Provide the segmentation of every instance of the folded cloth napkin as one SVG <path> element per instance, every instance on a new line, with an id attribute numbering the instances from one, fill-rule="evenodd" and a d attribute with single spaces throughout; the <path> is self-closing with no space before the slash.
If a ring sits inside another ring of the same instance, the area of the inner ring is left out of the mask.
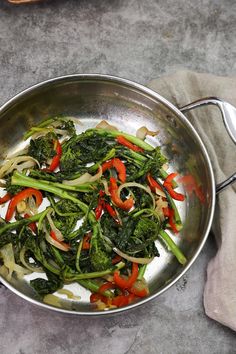
<path id="1" fill-rule="evenodd" d="M 218 248 L 217 254 L 209 263 L 207 270 L 207 279 L 204 291 L 204 305 L 206 314 L 210 317 L 236 331 L 236 183 L 217 196 L 217 200 L 214 219 L 212 227 L 216 240 Z M 173 75 L 157 79 L 150 82 L 148 86 L 173 103 L 175 106 L 180 107 L 200 98 L 216 96 L 236 106 L 236 77 L 232 78 L 226 77 L 219 77 L 207 74 L 200 74 L 188 71 L 180 71 Z M 224 127 L 218 108 L 213 106 L 205 106 L 185 114 L 201 137 L 208 151 L 214 171 L 217 184 L 236 171 L 236 147 L 228 135 Z"/>

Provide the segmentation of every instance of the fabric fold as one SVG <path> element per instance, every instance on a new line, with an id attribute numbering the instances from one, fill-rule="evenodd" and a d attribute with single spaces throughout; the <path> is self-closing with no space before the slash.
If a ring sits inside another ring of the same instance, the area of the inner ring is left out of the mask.
<path id="1" fill-rule="evenodd" d="M 207 279 L 204 291 L 204 305 L 206 314 L 211 318 L 227 326 L 236 331 L 236 222 L 236 183 L 217 196 L 216 208 L 212 227 L 218 247 L 217 255 L 209 262 L 207 270 Z M 216 96 L 236 106 L 236 78 L 220 77 L 208 74 L 202 74 L 189 71 L 180 71 L 172 75 L 156 79 L 151 81 L 148 86 L 178 107 L 183 106 L 200 98 Z M 187 113 L 186 116 L 195 128 L 206 147 L 211 160 L 217 184 L 236 171 L 236 147 L 230 138 L 224 126 L 219 108 L 212 106 L 205 106 Z"/>

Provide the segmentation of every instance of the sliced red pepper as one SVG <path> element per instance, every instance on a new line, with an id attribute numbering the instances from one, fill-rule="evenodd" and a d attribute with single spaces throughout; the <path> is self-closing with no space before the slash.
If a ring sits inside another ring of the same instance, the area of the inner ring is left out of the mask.
<path id="1" fill-rule="evenodd" d="M 11 199 L 11 195 L 8 193 L 6 193 L 5 196 L 1 197 L 0 200 L 0 205 L 5 203 Z"/>
<path id="2" fill-rule="evenodd" d="M 56 154 L 52 159 L 52 161 L 48 169 L 51 173 L 52 172 L 59 166 L 60 160 L 62 153 L 62 148 L 60 143 L 59 140 L 56 140 L 55 143 L 55 148 Z"/>
<path id="3" fill-rule="evenodd" d="M 164 182 L 165 183 L 172 184 L 173 179 L 179 174 L 177 173 L 170 173 L 166 178 Z"/>
<path id="4" fill-rule="evenodd" d="M 96 220 L 99 220 L 102 214 L 103 208 L 103 203 L 99 200 L 98 204 L 95 210 L 95 214 Z"/>
<path id="5" fill-rule="evenodd" d="M 121 200 L 117 193 L 118 188 L 116 179 L 113 177 L 111 177 L 110 180 L 110 188 L 111 198 L 115 205 L 120 208 L 124 210 L 129 210 L 133 207 L 134 203 L 134 201 L 132 197 L 131 197 L 124 201 Z"/>
<path id="6" fill-rule="evenodd" d="M 135 300 L 135 295 L 133 294 L 129 294 L 125 295 L 119 295 L 113 298 L 112 301 L 112 305 L 119 307 L 126 306 L 133 302 L 134 298 Z"/>
<path id="7" fill-rule="evenodd" d="M 151 191 L 154 192 L 156 191 L 156 188 L 160 190 L 162 190 L 162 189 L 155 179 L 148 173 L 147 176 L 147 178 Z"/>
<path id="8" fill-rule="evenodd" d="M 169 223 L 171 228 L 173 232 L 177 234 L 179 232 L 176 226 L 174 218 L 174 210 L 170 208 L 169 209 Z"/>
<path id="9" fill-rule="evenodd" d="M 184 201 L 185 198 L 183 194 L 176 192 L 172 187 L 172 183 L 173 179 L 177 176 L 177 173 L 170 173 L 172 174 L 168 175 L 163 184 L 163 185 L 166 189 L 172 198 L 179 201 Z"/>
<path id="10" fill-rule="evenodd" d="M 113 283 L 109 282 L 102 284 L 99 289 L 98 291 L 101 295 L 102 294 L 106 291 L 112 289 L 116 288 L 115 287 L 115 285 Z"/>
<path id="11" fill-rule="evenodd" d="M 117 139 L 116 139 L 118 143 L 136 152 L 143 152 L 144 150 L 136 145 L 127 140 L 126 138 L 120 135 L 121 136 L 117 136 Z"/>
<path id="12" fill-rule="evenodd" d="M 109 161 L 104 162 L 101 167 L 102 167 L 102 171 L 103 173 L 107 170 L 112 168 L 113 166 L 113 160 L 109 160 Z"/>
<path id="13" fill-rule="evenodd" d="M 113 265 L 119 263 L 122 259 L 122 257 L 118 255 L 117 255 L 112 259 L 112 263 Z"/>
<path id="14" fill-rule="evenodd" d="M 27 188 L 25 189 L 14 196 L 11 200 L 9 204 L 5 219 L 6 221 L 10 221 L 14 213 L 16 207 L 19 202 L 23 200 L 32 196 L 34 196 L 36 200 L 36 203 L 37 207 L 41 204 L 43 199 L 42 194 L 40 191 L 33 188 Z"/>
<path id="15" fill-rule="evenodd" d="M 140 288 L 135 284 L 129 289 L 130 293 L 131 293 L 138 297 L 145 297 L 149 295 L 149 290 L 147 286 L 142 286 L 144 287 Z"/>
<path id="16" fill-rule="evenodd" d="M 112 208 L 110 204 L 106 203 L 105 202 L 104 207 L 112 218 L 113 218 L 118 225 L 122 224 L 121 223 L 119 219 L 115 210 L 115 209 Z"/>
<path id="17" fill-rule="evenodd" d="M 99 191 L 99 196 L 101 197 L 105 196 L 105 192 L 102 190 Z"/>
<path id="18" fill-rule="evenodd" d="M 114 273 L 114 274 L 113 278 L 115 283 L 119 288 L 124 289 L 130 289 L 137 279 L 139 270 L 138 264 L 133 262 L 132 265 L 132 272 L 129 278 L 127 279 L 124 278 L 120 276 L 120 273 L 117 269 Z"/>
<path id="19" fill-rule="evenodd" d="M 164 216 L 167 217 L 171 216 L 170 215 L 170 211 L 169 207 L 165 207 L 167 208 L 162 208 Z"/>
<path id="20" fill-rule="evenodd" d="M 118 158 L 114 158 L 111 160 L 107 161 L 102 164 L 102 172 L 104 172 L 108 169 L 115 168 L 118 174 L 118 176 L 121 182 L 124 183 L 126 180 L 126 168 L 123 162 Z"/>
<path id="21" fill-rule="evenodd" d="M 37 226 L 35 222 L 33 222 L 28 225 L 33 232 L 36 233 L 37 231 Z M 31 217 L 31 215 L 29 214 L 25 214 L 24 217 L 26 219 Z"/>
<path id="22" fill-rule="evenodd" d="M 185 196 L 183 194 L 179 193 L 174 190 L 173 189 L 171 185 L 171 184 L 166 183 L 164 182 L 163 186 L 164 186 L 172 198 L 179 201 L 183 201 L 185 200 Z"/>
<path id="23" fill-rule="evenodd" d="M 101 294 L 97 293 L 92 293 L 90 296 L 90 303 L 94 303 L 98 301 L 99 300 L 105 303 L 107 302 L 107 301 L 106 297 Z"/>
<path id="24" fill-rule="evenodd" d="M 123 184 L 126 180 L 126 168 L 123 162 L 118 158 L 114 158 L 113 161 L 113 167 L 117 170 L 119 179 Z"/>
<path id="25" fill-rule="evenodd" d="M 91 235 L 85 235 L 83 239 L 82 249 L 85 250 L 89 250 L 90 248 L 90 243 L 89 241 L 91 237 Z"/>
<path id="26" fill-rule="evenodd" d="M 55 233 L 52 229 L 50 232 L 50 236 L 56 241 L 62 245 L 64 247 L 68 249 L 70 249 L 70 245 L 64 242 L 58 240 L 58 238 L 57 238 Z"/>

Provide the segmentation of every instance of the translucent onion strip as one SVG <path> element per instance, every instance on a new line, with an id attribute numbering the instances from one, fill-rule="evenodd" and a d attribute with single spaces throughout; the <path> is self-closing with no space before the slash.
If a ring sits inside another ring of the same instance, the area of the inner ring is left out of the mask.
<path id="1" fill-rule="evenodd" d="M 110 124 L 105 120 L 101 120 L 103 121 L 99 122 L 95 128 L 98 129 L 104 129 L 109 131 L 116 130 L 117 132 L 118 128 Z"/>
<path id="2" fill-rule="evenodd" d="M 155 257 L 150 258 L 146 258 L 134 257 L 126 254 L 117 248 L 115 247 L 114 246 L 113 251 L 123 258 L 131 262 L 137 263 L 140 264 L 149 264 L 154 258 Z"/>
<path id="3" fill-rule="evenodd" d="M 102 183 L 104 187 L 104 191 L 107 196 L 110 196 L 109 187 L 108 186 L 108 182 L 105 180 L 101 180 Z"/>
<path id="4" fill-rule="evenodd" d="M 160 132 L 158 131 L 152 131 L 148 130 L 145 126 L 143 126 L 139 128 L 136 133 L 136 137 L 142 140 L 144 140 L 147 135 L 154 136 L 155 136 Z"/>
<path id="5" fill-rule="evenodd" d="M 61 288 L 63 289 L 60 289 L 56 292 L 63 295 L 66 295 L 68 299 L 80 300 L 82 298 L 79 296 L 75 296 L 73 292 L 67 289 Z"/>
<path id="6" fill-rule="evenodd" d="M 66 247 L 59 242 L 55 240 L 51 237 L 47 231 L 45 233 L 45 237 L 47 241 L 48 242 L 55 247 L 63 251 L 67 252 L 69 250 L 68 247 Z"/>
<path id="7" fill-rule="evenodd" d="M 134 182 L 127 182 L 129 183 L 125 183 L 121 185 L 120 186 L 118 189 L 117 193 L 120 198 L 121 189 L 122 190 L 124 188 L 136 187 L 144 190 L 149 194 L 152 200 L 153 204 L 153 210 L 155 207 L 155 200 L 153 195 L 149 187 L 146 187 L 138 183 Z"/>
<path id="8" fill-rule="evenodd" d="M 36 266 L 31 265 L 31 264 L 26 262 L 25 259 L 25 255 L 26 249 L 27 248 L 23 247 L 20 252 L 19 257 L 21 262 L 25 267 L 26 268 L 31 271 L 33 272 L 44 273 L 44 269 L 43 271 L 42 267 L 38 266 L 34 265 Z"/>
<path id="9" fill-rule="evenodd" d="M 38 161 L 30 156 L 24 155 L 25 156 L 20 156 L 12 158 L 6 161 L 4 164 L 0 169 L 0 178 L 10 173 L 14 170 L 17 169 L 21 173 L 24 168 L 28 168 L 34 166 L 36 163 L 40 168 L 40 165 Z M 31 162 L 31 165 L 26 165 L 26 162 Z"/>
<path id="10" fill-rule="evenodd" d="M 102 168 L 103 167 L 99 166 L 97 174 L 93 175 L 93 176 L 90 174 L 86 172 L 81 176 L 73 180 L 65 180 L 61 183 L 72 186 L 81 185 L 85 183 L 94 182 L 99 179 L 101 178 L 102 174 Z"/>
<path id="11" fill-rule="evenodd" d="M 57 228 L 56 227 L 52 219 L 50 213 L 51 215 L 52 211 L 49 211 L 46 216 L 50 225 L 52 231 L 55 233 L 56 237 L 60 242 L 64 240 L 64 238 L 60 230 Z"/>
<path id="12" fill-rule="evenodd" d="M 7 244 L 1 248 L 0 255 L 3 260 L 4 265 L 8 270 L 7 280 L 10 281 L 12 277 L 13 272 L 16 272 L 16 274 L 18 278 L 22 278 L 25 274 L 29 274 L 32 272 L 20 266 L 15 263 L 15 259 L 13 249 L 13 247 L 11 243 Z"/>

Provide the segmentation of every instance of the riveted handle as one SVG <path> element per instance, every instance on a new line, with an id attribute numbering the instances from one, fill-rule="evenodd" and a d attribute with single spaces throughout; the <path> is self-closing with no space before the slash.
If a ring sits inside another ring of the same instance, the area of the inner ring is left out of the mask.
<path id="1" fill-rule="evenodd" d="M 214 105 L 216 106 L 220 109 L 222 116 L 224 124 L 229 135 L 233 142 L 236 144 L 236 108 L 229 103 L 220 99 L 216 97 L 210 97 L 206 98 L 200 99 L 184 106 L 180 108 L 181 113 L 185 113 L 193 109 L 201 107 L 207 105 Z M 220 192 L 230 185 L 236 181 L 236 173 L 233 174 L 233 175 L 228 178 L 224 181 L 220 183 L 216 186 L 216 193 Z"/>

